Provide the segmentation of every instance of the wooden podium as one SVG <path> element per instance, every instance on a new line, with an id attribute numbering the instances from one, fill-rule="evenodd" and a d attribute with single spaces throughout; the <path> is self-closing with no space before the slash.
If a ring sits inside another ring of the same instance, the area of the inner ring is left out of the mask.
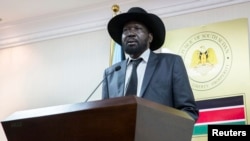
<path id="1" fill-rule="evenodd" d="M 42 108 L 16 112 L 11 115 L 1 122 L 8 141 L 191 141 L 194 123 L 194 121 L 187 113 L 134 96 L 126 96 L 128 97 L 123 97 L 104 100 L 93 101 L 84 103 L 80 103 Z"/>

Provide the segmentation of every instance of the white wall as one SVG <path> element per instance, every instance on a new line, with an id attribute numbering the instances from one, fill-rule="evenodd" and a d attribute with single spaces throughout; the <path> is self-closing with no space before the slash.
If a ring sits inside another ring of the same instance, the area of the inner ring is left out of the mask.
<path id="1" fill-rule="evenodd" d="M 66 104 L 70 103 L 83 102 L 94 89 L 102 78 L 104 68 L 108 67 L 109 63 L 109 47 L 110 39 L 105 30 L 101 31 L 97 31 L 92 33 L 78 35 L 31 44 L 10 48 L 0 50 L 0 119 L 1 121 L 13 112 L 21 110 L 37 108 L 56 105 Z M 100 89 L 97 91 L 90 100 L 96 99 L 100 99 Z M 6 140 L 1 125 L 0 130 L 0 140 L 5 141 Z"/>
<path id="2" fill-rule="evenodd" d="M 105 29 L 93 32 L 71 36 L 29 44 L 11 48 L 0 49 L 0 121 L 4 120 L 7 116 L 16 111 L 43 107 L 80 102 L 84 101 L 102 79 L 103 69 L 109 66 L 109 51 L 110 39 Z M 162 16 L 165 22 L 167 30 L 171 30 L 195 26 L 244 17 L 250 19 L 250 2 L 241 4 L 215 9 L 172 17 L 166 17 Z M 0 129 L 0 141 L 7 141 L 1 126 Z M 100 99 L 100 89 L 97 91 L 91 100 L 95 100 Z"/>

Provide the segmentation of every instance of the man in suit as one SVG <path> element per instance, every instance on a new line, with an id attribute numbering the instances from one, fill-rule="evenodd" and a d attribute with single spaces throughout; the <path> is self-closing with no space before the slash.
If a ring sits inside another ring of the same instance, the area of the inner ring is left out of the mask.
<path id="1" fill-rule="evenodd" d="M 116 16 L 111 19 L 108 24 L 108 31 L 113 40 L 122 46 L 123 49 L 128 56 L 128 58 L 111 66 L 104 71 L 104 79 L 102 89 L 102 98 L 105 99 L 117 97 L 127 96 L 127 94 L 130 76 L 132 72 L 132 65 L 131 60 L 135 60 L 141 57 L 142 59 L 137 68 L 137 90 L 134 94 L 139 97 L 161 104 L 168 106 L 187 112 L 195 121 L 198 119 L 199 113 L 189 81 L 186 69 L 182 58 L 178 55 L 166 53 L 154 53 L 153 51 L 157 50 L 163 45 L 165 38 L 165 28 L 164 24 L 160 18 L 154 14 L 150 13 L 139 7 L 130 8 L 127 13 L 123 13 Z"/>

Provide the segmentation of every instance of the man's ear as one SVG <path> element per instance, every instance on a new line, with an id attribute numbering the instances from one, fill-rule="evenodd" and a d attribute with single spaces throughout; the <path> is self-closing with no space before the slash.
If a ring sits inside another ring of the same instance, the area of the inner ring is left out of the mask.
<path id="1" fill-rule="evenodd" d="M 153 36 L 152 33 L 149 33 L 149 42 L 150 44 L 153 40 Z"/>

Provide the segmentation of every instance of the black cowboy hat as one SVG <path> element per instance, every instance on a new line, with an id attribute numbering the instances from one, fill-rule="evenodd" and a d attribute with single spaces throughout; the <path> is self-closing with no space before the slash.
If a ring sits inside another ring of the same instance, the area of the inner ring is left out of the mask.
<path id="1" fill-rule="evenodd" d="M 127 13 L 123 13 L 113 17 L 109 22 L 108 25 L 108 31 L 113 40 L 119 44 L 122 45 L 122 40 L 121 42 L 123 27 L 127 22 L 134 20 L 132 21 L 137 21 L 145 25 L 148 29 L 153 35 L 153 41 L 151 42 L 150 49 L 153 50 L 159 49 L 163 44 L 165 39 L 165 28 L 164 24 L 160 18 L 154 14 L 150 13 L 148 13 L 143 9 L 139 7 L 133 7 L 129 9 Z"/>

